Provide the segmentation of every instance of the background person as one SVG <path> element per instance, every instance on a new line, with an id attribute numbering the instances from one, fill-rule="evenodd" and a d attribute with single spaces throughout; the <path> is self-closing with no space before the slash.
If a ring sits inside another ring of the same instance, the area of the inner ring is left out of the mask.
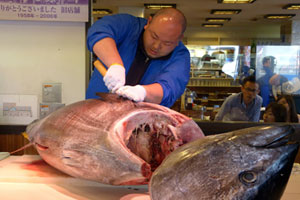
<path id="1" fill-rule="evenodd" d="M 263 99 L 263 103 L 262 106 L 265 107 L 271 102 L 277 99 L 277 87 L 283 83 L 288 81 L 289 80 L 285 77 L 279 74 L 275 74 L 274 72 L 277 62 L 276 58 L 273 56 L 267 56 L 263 58 L 262 62 L 263 66 L 263 70 L 265 71 L 265 74 L 257 80 L 260 90 L 260 95 Z"/>
<path id="2" fill-rule="evenodd" d="M 287 122 L 287 111 L 285 107 L 283 105 L 276 102 L 271 102 L 266 108 L 265 112 L 264 113 L 263 118 L 264 122 Z"/>
<path id="3" fill-rule="evenodd" d="M 272 87 L 269 82 L 271 78 L 274 74 L 274 69 L 276 65 L 276 58 L 272 56 L 267 56 L 263 58 L 262 62 L 263 66 L 263 70 L 265 71 L 265 74 L 257 80 L 260 90 L 260 95 L 263 99 L 263 107 L 266 107 L 270 102 L 270 97 L 272 93 Z"/>
<path id="4" fill-rule="evenodd" d="M 260 110 L 262 103 L 262 98 L 258 95 L 257 95 L 259 91 L 259 87 L 255 80 L 255 76 L 251 76 L 245 77 L 241 87 L 241 92 L 237 94 L 234 94 L 226 98 L 215 118 L 215 121 L 249 121 L 258 122 L 260 117 Z"/>
<path id="5" fill-rule="evenodd" d="M 186 28 L 186 20 L 183 14 L 179 10 L 172 8 L 160 9 L 153 17 L 151 17 L 147 20 L 143 18 L 135 17 L 128 14 L 118 14 L 110 16 L 106 16 L 94 23 L 92 27 L 88 30 L 87 41 L 88 49 L 95 54 L 108 69 L 104 78 L 96 69 L 91 78 L 86 94 L 86 98 L 98 98 L 95 92 L 106 92 L 111 91 L 135 101 L 145 101 L 159 104 L 170 107 L 182 95 L 189 80 L 190 66 L 190 53 L 181 41 L 184 32 Z"/>
<path id="6" fill-rule="evenodd" d="M 277 102 L 285 107 L 287 111 L 287 122 L 293 122 L 298 123 L 299 121 L 299 119 L 297 113 L 295 104 L 292 96 L 290 95 L 283 95 L 279 97 Z"/>

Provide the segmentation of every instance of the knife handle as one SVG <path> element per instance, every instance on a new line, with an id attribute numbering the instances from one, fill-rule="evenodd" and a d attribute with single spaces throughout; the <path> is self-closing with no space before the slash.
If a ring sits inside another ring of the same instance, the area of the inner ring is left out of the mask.
<path id="1" fill-rule="evenodd" d="M 94 65 L 96 68 L 100 73 L 103 77 L 104 77 L 107 71 L 107 70 L 102 63 L 98 60 L 96 60 L 95 62 L 94 60 Z"/>

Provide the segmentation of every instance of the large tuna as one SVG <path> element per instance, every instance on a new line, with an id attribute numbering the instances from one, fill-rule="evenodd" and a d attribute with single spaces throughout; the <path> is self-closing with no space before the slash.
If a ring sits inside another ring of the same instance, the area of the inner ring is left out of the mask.
<path id="1" fill-rule="evenodd" d="M 194 140 L 203 137 L 203 133 L 196 123 L 187 117 L 170 109 L 158 105 L 147 103 L 135 103 L 112 94 L 102 95 L 102 99 L 93 99 L 81 101 L 62 108 L 43 119 L 33 123 L 27 127 L 27 132 L 31 141 L 35 146 L 41 157 L 48 163 L 54 167 L 72 176 L 96 181 L 107 184 L 119 185 L 126 184 L 140 184 L 148 182 L 152 173 L 167 155 L 175 149 L 183 144 Z"/>
<path id="2" fill-rule="evenodd" d="M 152 200 L 180 200 L 184 199 L 193 200 L 249 200 L 255 199 L 259 200 L 280 199 L 289 177 L 298 148 L 298 144 L 287 144 L 287 136 L 293 132 L 292 126 L 286 126 L 274 127 L 271 126 L 267 127 L 256 127 L 239 130 L 218 135 L 210 136 L 204 138 L 187 144 L 172 152 L 154 172 L 150 182 L 150 194 Z"/>

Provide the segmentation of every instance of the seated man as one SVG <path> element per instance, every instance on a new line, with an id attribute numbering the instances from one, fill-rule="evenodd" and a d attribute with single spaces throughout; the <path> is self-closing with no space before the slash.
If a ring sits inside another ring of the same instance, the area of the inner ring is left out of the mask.
<path id="1" fill-rule="evenodd" d="M 256 82 L 255 76 L 252 75 L 247 77 L 243 80 L 240 93 L 231 95 L 225 100 L 215 118 L 215 121 L 247 121 L 258 122 L 260 118 L 260 110 L 262 103 L 262 98 L 258 94 L 259 90 L 259 86 Z"/>

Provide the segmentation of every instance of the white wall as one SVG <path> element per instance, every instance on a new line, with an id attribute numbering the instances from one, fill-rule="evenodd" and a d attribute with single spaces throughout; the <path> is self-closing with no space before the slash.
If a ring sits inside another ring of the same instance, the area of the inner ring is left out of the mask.
<path id="1" fill-rule="evenodd" d="M 29 94 L 38 95 L 39 102 L 42 102 L 42 84 L 46 82 L 57 82 L 62 83 L 62 103 L 69 104 L 81 100 L 85 98 L 85 52 L 86 48 L 85 41 L 85 24 L 72 22 L 46 22 L 24 21 L 0 21 L 0 94 Z"/>

